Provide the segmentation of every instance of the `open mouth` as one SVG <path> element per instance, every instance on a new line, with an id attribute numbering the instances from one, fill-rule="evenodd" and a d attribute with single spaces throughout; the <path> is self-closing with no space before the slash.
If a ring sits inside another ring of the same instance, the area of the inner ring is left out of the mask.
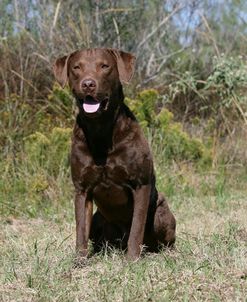
<path id="1" fill-rule="evenodd" d="M 100 101 L 94 98 L 90 95 L 88 95 L 84 98 L 82 106 L 85 112 L 90 114 L 91 113 L 96 113 L 101 107 L 104 110 L 106 110 L 108 106 L 108 104 L 109 98 L 106 98 L 102 101 Z"/>

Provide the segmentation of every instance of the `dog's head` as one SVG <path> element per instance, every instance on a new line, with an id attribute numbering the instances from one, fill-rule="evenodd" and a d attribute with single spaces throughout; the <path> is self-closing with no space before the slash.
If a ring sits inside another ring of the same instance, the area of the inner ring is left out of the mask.
<path id="1" fill-rule="evenodd" d="M 56 79 L 63 88 L 68 83 L 74 96 L 77 100 L 77 104 L 81 113 L 87 116 L 93 117 L 98 116 L 107 111 L 112 110 L 123 100 L 122 87 L 121 83 L 130 81 L 134 71 L 135 58 L 132 54 L 113 49 L 95 48 L 97 49 L 91 49 L 76 51 L 69 55 L 56 59 L 53 69 Z"/>

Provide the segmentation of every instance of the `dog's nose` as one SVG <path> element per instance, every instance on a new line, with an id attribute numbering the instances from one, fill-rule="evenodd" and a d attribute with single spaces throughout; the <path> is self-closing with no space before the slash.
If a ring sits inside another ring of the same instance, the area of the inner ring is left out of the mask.
<path id="1" fill-rule="evenodd" d="M 88 89 L 86 90 L 94 90 L 96 86 L 96 82 L 92 79 L 86 79 L 82 81 L 81 86 L 82 84 L 82 89 L 84 90 Z"/>

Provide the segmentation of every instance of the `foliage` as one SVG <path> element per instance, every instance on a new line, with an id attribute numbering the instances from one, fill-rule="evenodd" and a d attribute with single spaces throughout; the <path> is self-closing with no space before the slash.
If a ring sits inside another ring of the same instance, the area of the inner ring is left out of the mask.
<path id="1" fill-rule="evenodd" d="M 242 56 L 232 57 L 222 54 L 214 57 L 212 70 L 202 81 L 196 73 L 192 73 L 187 71 L 183 74 L 177 74 L 174 80 L 168 85 L 167 93 L 169 96 L 168 108 L 174 112 L 179 117 L 183 116 L 183 120 L 192 123 L 196 120 L 214 120 L 215 127 L 212 129 L 211 136 L 216 129 L 220 137 L 235 131 L 235 127 L 239 126 L 239 122 L 243 125 L 247 125 L 247 99 L 246 95 L 247 79 L 247 68 L 246 61 Z"/>
<path id="2" fill-rule="evenodd" d="M 247 100 L 246 96 L 247 76 L 247 66 L 242 57 L 235 58 L 222 56 L 219 58 L 215 58 L 214 67 L 213 71 L 208 78 L 204 89 L 207 90 L 214 89 L 218 97 L 218 102 L 215 106 L 215 111 L 219 108 L 230 109 L 236 108 L 241 118 L 247 123 Z"/>
<path id="3" fill-rule="evenodd" d="M 72 113 L 74 109 L 74 101 L 68 86 L 62 89 L 60 85 L 56 83 L 53 86 L 51 91 L 48 97 L 49 110 L 56 114 L 56 117 L 59 118 L 64 121 L 64 120 L 68 122 L 69 123 L 71 123 L 72 119 Z"/>
<path id="4" fill-rule="evenodd" d="M 37 131 L 44 135 L 48 132 L 52 132 L 54 127 L 67 128 L 72 127 L 74 118 L 72 113 L 74 110 L 74 104 L 73 99 L 68 89 L 69 88 L 63 89 L 56 83 L 46 99 L 41 101 L 27 99 L 11 93 L 10 97 L 0 101 L 0 126 L 2 130 L 0 134 L 0 145 L 3 149 L 5 155 L 9 152 L 15 152 L 23 149 L 23 139 Z"/>
<path id="5" fill-rule="evenodd" d="M 55 114 L 54 105 L 61 103 L 58 99 L 50 100 L 49 103 L 38 103 L 34 105 L 32 102 L 23 100 L 19 97 L 13 95 L 8 99 L 1 102 L 0 115 L 1 119 L 0 121 L 2 128 L 0 139 L 1 146 L 3 151 L 0 157 L 0 196 L 1 204 L 0 211 L 5 215 L 26 215 L 31 217 L 50 213 L 54 214 L 55 207 L 61 206 L 71 198 L 71 192 L 69 166 L 69 152 L 70 146 L 71 128 L 68 127 L 71 122 L 71 115 L 69 121 L 65 121 L 68 114 L 62 112 L 58 116 Z M 67 110 L 70 111 L 72 105 L 68 105 Z M 66 193 L 61 191 L 67 186 Z"/>
<path id="6" fill-rule="evenodd" d="M 71 198 L 71 193 L 72 185 L 70 181 L 69 156 L 71 129 L 55 127 L 50 133 L 46 133 L 36 132 L 28 136 L 24 140 L 24 148 L 14 153 L 10 152 L 5 156 L 1 155 L 0 162 L 0 171 L 1 175 L 0 184 L 0 196 L 1 204 L 0 211 L 1 215 L 12 215 L 16 216 L 23 215 L 31 217 L 39 215 L 54 215 L 54 211 L 68 202 Z"/>
<path id="7" fill-rule="evenodd" d="M 129 95 L 135 95 L 134 90 L 138 85 L 140 90 L 149 87 L 157 87 L 161 94 L 163 104 L 166 96 L 166 106 L 174 115 L 176 120 L 190 123 L 197 117 L 204 123 L 203 119 L 215 119 L 215 129 L 220 137 L 231 134 L 237 126 L 237 121 L 247 123 L 246 112 L 246 62 L 245 58 L 246 40 L 246 16 L 242 13 L 246 8 L 246 1 L 229 1 L 223 6 L 216 1 L 196 1 L 192 4 L 175 0 L 169 1 L 148 1 L 137 3 L 131 0 L 125 1 L 84 1 L 79 3 L 71 1 L 55 2 L 50 0 L 46 3 L 28 0 L 22 2 L 6 0 L 1 2 L 0 31 L 2 37 L 0 41 L 0 99 L 9 100 L 14 95 L 25 104 L 35 104 L 35 109 L 40 108 L 50 115 L 52 127 L 58 122 L 60 126 L 66 126 L 71 122 L 72 100 L 67 90 L 62 91 L 57 85 L 53 86 L 54 78 L 50 68 L 56 57 L 69 53 L 77 48 L 98 47 L 114 47 L 133 52 L 137 56 L 136 75 L 128 91 Z M 140 117 L 142 122 L 147 119 Z M 42 125 L 42 111 L 40 123 Z"/>
<path id="8" fill-rule="evenodd" d="M 46 170 L 51 175 L 57 175 L 60 169 L 64 169 L 68 168 L 69 158 L 69 152 L 71 137 L 71 128 L 61 128 L 55 127 L 51 132 L 46 134 L 38 132 L 32 134 L 25 138 L 24 150 L 27 157 L 27 161 L 33 165 L 36 163 L 41 167 Z"/>
<path id="9" fill-rule="evenodd" d="M 211 162 L 210 157 L 203 143 L 198 139 L 192 138 L 184 131 L 183 131 L 181 123 L 175 122 L 173 114 L 169 110 L 162 106 L 161 97 L 155 89 L 151 89 L 149 90 L 145 90 L 139 93 L 135 99 L 126 99 L 127 103 L 136 115 L 146 133 L 151 132 L 155 143 L 164 145 L 164 150 L 163 155 L 166 159 L 195 161 L 203 159 L 209 163 Z"/>
<path id="10" fill-rule="evenodd" d="M 70 1 L 58 1 L 49 0 L 45 2 L 28 0 L 24 1 L 5 0 L 0 3 L 0 56 L 1 74 L 0 89 L 2 96 L 6 97 L 13 93 L 23 96 L 34 96 L 38 98 L 45 98 L 52 86 L 52 75 L 50 66 L 56 57 L 66 54 L 78 48 L 99 47 L 114 47 L 133 52 L 137 57 L 137 79 L 146 85 L 155 83 L 163 86 L 169 84 L 174 77 L 188 72 L 203 80 L 213 69 L 213 56 L 218 56 L 222 53 L 231 54 L 234 58 L 240 55 L 244 56 L 246 47 L 246 17 L 243 13 L 246 9 L 246 1 L 229 1 L 222 6 L 219 1 L 205 1 L 183 2 L 176 0 L 165 2 L 161 0 L 133 1 L 87 1 L 80 2 Z"/>

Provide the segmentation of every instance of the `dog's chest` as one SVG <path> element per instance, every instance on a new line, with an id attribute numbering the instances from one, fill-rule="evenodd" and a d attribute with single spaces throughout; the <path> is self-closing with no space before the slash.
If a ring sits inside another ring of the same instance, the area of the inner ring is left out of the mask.
<path id="1" fill-rule="evenodd" d="M 121 190 L 126 192 L 126 188 L 130 189 L 134 189 L 139 186 L 149 183 L 152 175 L 152 160 L 148 145 L 141 135 L 136 135 L 134 131 L 130 131 L 130 134 L 123 139 L 121 137 L 121 131 L 118 137 L 118 141 L 108 153 L 104 164 L 100 165 L 96 165 L 98 160 L 94 160 L 93 153 L 91 153 L 85 140 L 79 140 L 75 138 L 72 144 L 71 160 L 72 178 L 76 189 L 86 191 L 97 191 L 97 189 L 113 191 L 115 190 L 119 191 Z"/>
<path id="2" fill-rule="evenodd" d="M 93 191 L 97 187 L 103 187 L 107 190 L 112 190 L 117 188 L 122 190 L 126 188 L 134 188 L 137 186 L 142 184 L 149 175 L 146 175 L 146 165 L 150 165 L 150 158 L 146 156 L 136 156 L 133 154 L 127 156 L 125 153 L 116 155 L 114 154 L 108 157 L 105 165 L 96 165 L 91 157 L 84 154 L 78 155 L 73 157 L 72 162 L 72 175 L 73 181 L 76 187 L 81 190 L 86 191 Z"/>
<path id="3" fill-rule="evenodd" d="M 94 165 L 85 167 L 81 171 L 81 178 L 80 184 L 84 191 L 92 192 L 95 201 L 97 205 L 101 210 L 101 212 L 105 212 L 105 207 L 110 207 L 123 206 L 122 211 L 126 210 L 125 208 L 128 203 L 129 197 L 129 193 L 137 184 L 141 182 L 139 176 L 136 172 L 133 178 L 133 166 L 126 165 L 121 165 L 121 163 L 115 163 L 108 160 L 106 166 L 98 166 Z"/>
<path id="4" fill-rule="evenodd" d="M 90 165 L 81 166 L 80 171 L 80 183 L 84 190 L 93 189 L 100 185 L 105 187 L 106 189 L 111 187 L 115 185 L 116 186 L 122 186 L 120 187 L 128 186 L 129 180 L 130 182 L 131 174 L 128 165 L 124 165 L 113 163 L 109 161 L 103 166 L 98 166 L 94 164 Z"/>

